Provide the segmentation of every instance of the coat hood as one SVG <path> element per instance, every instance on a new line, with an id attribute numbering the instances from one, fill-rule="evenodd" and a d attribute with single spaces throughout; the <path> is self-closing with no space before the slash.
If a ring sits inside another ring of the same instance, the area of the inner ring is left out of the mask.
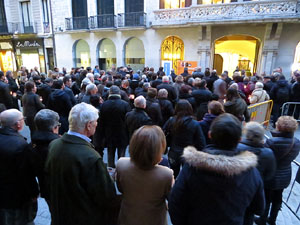
<path id="1" fill-rule="evenodd" d="M 278 80 L 277 83 L 279 87 L 283 87 L 288 86 L 288 81 L 286 80 L 280 79 L 282 80 Z"/>
<path id="2" fill-rule="evenodd" d="M 184 149 L 183 157 L 186 163 L 193 167 L 217 173 L 226 176 L 233 176 L 238 175 L 244 172 L 257 166 L 257 156 L 249 151 L 242 152 L 238 154 L 233 156 L 221 155 L 216 155 L 205 152 L 197 151 L 193 146 L 189 146 Z"/>
<path id="3" fill-rule="evenodd" d="M 63 96 L 65 93 L 65 91 L 60 89 L 55 89 L 53 92 L 53 97 L 55 98 Z"/>
<path id="4" fill-rule="evenodd" d="M 207 113 L 204 115 L 203 121 L 205 121 L 210 123 L 218 116 L 213 114 Z"/>

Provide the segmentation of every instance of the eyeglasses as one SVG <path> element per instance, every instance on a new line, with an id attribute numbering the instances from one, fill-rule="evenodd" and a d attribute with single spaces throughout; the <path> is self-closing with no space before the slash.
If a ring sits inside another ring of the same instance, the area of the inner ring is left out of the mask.
<path id="1" fill-rule="evenodd" d="M 23 117 L 20 119 L 16 121 L 18 122 L 24 120 L 25 122 L 26 118 L 27 117 Z"/>
<path id="2" fill-rule="evenodd" d="M 61 127 L 61 123 L 56 123 L 58 124 L 54 127 Z"/>

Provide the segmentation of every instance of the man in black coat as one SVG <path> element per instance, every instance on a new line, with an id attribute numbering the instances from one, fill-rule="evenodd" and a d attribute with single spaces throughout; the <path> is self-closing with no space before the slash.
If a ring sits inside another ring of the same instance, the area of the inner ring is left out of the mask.
<path id="1" fill-rule="evenodd" d="M 161 89 L 166 89 L 168 92 L 168 98 L 172 103 L 174 106 L 176 102 L 178 97 L 176 91 L 175 87 L 170 84 L 169 85 L 170 81 L 168 76 L 163 76 L 162 81 L 163 83 L 157 86 L 157 91 L 159 91 Z"/>
<path id="2" fill-rule="evenodd" d="M 212 92 L 207 89 L 206 86 L 207 84 L 205 79 L 202 79 L 200 83 L 196 83 L 197 90 L 192 91 L 192 96 L 194 97 L 196 104 L 196 110 L 197 120 L 202 120 L 204 114 L 208 112 L 208 102 L 212 100 Z"/>
<path id="3" fill-rule="evenodd" d="M 147 92 L 146 105 L 146 111 L 149 116 L 152 120 L 154 125 L 162 126 L 162 121 L 163 121 L 161 109 L 159 103 L 159 102 L 156 98 L 157 94 L 157 90 L 154 88 L 149 88 Z"/>
<path id="4" fill-rule="evenodd" d="M 21 112 L 15 109 L 10 109 L 2 112 L 0 115 L 1 126 L 0 133 L 0 191 L 0 225 L 22 224 L 26 224 L 34 220 L 37 209 L 37 204 L 38 188 L 30 162 L 31 150 L 30 146 L 26 141 L 24 137 L 18 133 L 24 128 L 24 118 Z"/>
<path id="5" fill-rule="evenodd" d="M 110 224 L 107 220 L 108 211 L 116 194 L 114 184 L 101 157 L 95 150 L 90 142 L 90 137 L 94 134 L 97 124 L 98 114 L 98 110 L 91 105 L 85 103 L 81 103 L 74 106 L 70 113 L 69 119 L 70 127 L 69 131 L 60 138 L 52 141 L 49 146 L 49 151 L 45 167 L 46 175 L 46 186 L 48 190 L 52 224 L 57 225 L 105 225 Z"/>
<path id="6" fill-rule="evenodd" d="M 100 124 L 100 132 L 104 135 L 107 147 L 108 153 L 108 166 L 115 168 L 115 154 L 117 148 L 118 150 L 118 158 L 125 156 L 125 151 L 129 142 L 128 133 L 126 126 L 125 119 L 125 114 L 131 110 L 129 103 L 121 99 L 119 87 L 114 85 L 110 87 L 108 100 L 103 103 L 101 108 L 100 119 L 99 118 Z"/>
<path id="7" fill-rule="evenodd" d="M 71 88 L 72 84 L 72 80 L 70 76 L 65 76 L 63 79 L 64 86 L 64 90 L 70 97 L 72 104 L 73 107 L 76 103 L 75 97 L 73 92 Z"/>
<path id="8" fill-rule="evenodd" d="M 13 108 L 13 100 L 11 95 L 10 94 L 10 90 L 9 86 L 6 81 L 6 78 L 3 72 L 1 70 L 0 72 L 0 103 L 4 104 L 7 109 Z"/>
<path id="9" fill-rule="evenodd" d="M 239 224 L 243 224 L 246 209 L 250 208 L 253 213 L 260 215 L 263 213 L 265 205 L 263 182 L 257 169 L 255 168 L 257 164 L 257 156 L 250 152 L 237 153 L 236 147 L 242 135 L 242 130 L 240 121 L 232 115 L 228 114 L 223 114 L 214 120 L 211 127 L 210 134 L 213 145 L 209 145 L 202 151 L 198 151 L 193 147 L 189 147 L 185 148 L 183 156 L 185 163 L 174 185 L 169 198 L 169 212 L 173 225 L 186 225 Z"/>
<path id="10" fill-rule="evenodd" d="M 44 170 L 47 157 L 48 153 L 48 146 L 50 142 L 60 137 L 58 133 L 60 125 L 59 121 L 59 117 L 58 113 L 48 109 L 42 109 L 36 114 L 34 119 L 34 123 L 37 129 L 33 133 L 31 137 L 33 148 L 33 152 L 32 163 L 34 166 L 35 173 L 38 179 L 40 190 L 41 196 L 47 200 L 49 200 L 49 193 L 46 192 L 45 181 L 45 175 Z"/>
<path id="11" fill-rule="evenodd" d="M 126 114 L 126 124 L 128 131 L 129 135 L 129 139 L 131 139 L 131 137 L 135 130 L 139 128 L 144 125 L 152 125 L 152 121 L 151 119 L 145 111 L 146 105 L 146 100 L 143 96 L 139 96 L 134 100 L 134 104 L 135 108 L 131 111 Z"/>
<path id="12" fill-rule="evenodd" d="M 72 107 L 72 103 L 70 97 L 64 90 L 64 85 L 62 80 L 55 80 L 53 84 L 54 91 L 50 94 L 48 101 L 48 108 L 58 113 L 60 117 L 60 121 L 61 125 L 59 132 L 61 134 L 62 134 L 68 131 L 69 124 L 68 123 L 68 119 L 69 113 Z"/>
<path id="13" fill-rule="evenodd" d="M 49 104 L 48 103 L 48 99 L 52 91 L 53 79 L 51 78 L 46 78 L 44 83 L 42 84 L 38 87 L 37 88 L 37 94 L 42 97 L 42 103 L 45 105 Z"/>

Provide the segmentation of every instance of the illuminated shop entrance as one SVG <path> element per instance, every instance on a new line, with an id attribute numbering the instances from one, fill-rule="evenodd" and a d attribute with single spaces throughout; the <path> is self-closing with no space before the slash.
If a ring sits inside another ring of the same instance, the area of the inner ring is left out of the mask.
<path id="1" fill-rule="evenodd" d="M 75 42 L 73 47 L 74 63 L 75 67 L 83 67 L 85 68 L 90 66 L 90 61 L 91 63 L 90 56 L 90 50 L 89 46 L 87 42 L 83 40 L 79 40 Z"/>
<path id="2" fill-rule="evenodd" d="M 297 70 L 300 70 L 300 42 L 299 42 L 296 48 L 295 55 L 295 57 L 294 62 L 292 66 L 292 70 L 293 72 Z"/>
<path id="3" fill-rule="evenodd" d="M 174 36 L 169 36 L 162 42 L 161 49 L 161 60 L 164 61 L 172 61 L 172 65 L 175 72 L 177 75 L 177 62 L 181 60 L 184 60 L 184 44 L 182 40 L 178 37 Z"/>
<path id="4" fill-rule="evenodd" d="M 0 42 L 0 71 L 1 71 L 5 72 L 10 70 L 11 71 L 15 71 L 16 69 L 14 56 L 12 44 L 8 42 Z"/>
<path id="5" fill-rule="evenodd" d="M 219 74 L 226 70 L 228 71 L 231 77 L 233 73 L 237 68 L 240 70 L 245 70 L 247 75 L 252 75 L 256 72 L 257 66 L 257 61 L 260 44 L 260 41 L 254 37 L 250 36 L 238 35 L 233 35 L 231 36 L 226 36 L 216 40 L 215 43 L 214 68 L 217 72 Z"/>
<path id="6" fill-rule="evenodd" d="M 98 46 L 98 64 L 102 70 L 107 70 L 111 69 L 111 68 L 114 63 L 115 66 L 116 62 L 116 48 L 114 44 L 111 40 L 106 38 L 101 41 Z"/>

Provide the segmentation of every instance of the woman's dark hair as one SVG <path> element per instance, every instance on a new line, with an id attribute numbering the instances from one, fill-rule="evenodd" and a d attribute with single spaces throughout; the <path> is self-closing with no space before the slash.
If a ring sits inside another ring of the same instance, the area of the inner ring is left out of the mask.
<path id="1" fill-rule="evenodd" d="M 183 117 L 188 116 L 192 116 L 193 114 L 193 109 L 190 103 L 186 100 L 182 99 L 183 100 L 179 100 L 175 107 L 175 120 L 174 125 L 173 127 L 174 131 L 178 130 L 182 127 L 183 123 Z"/>
<path id="2" fill-rule="evenodd" d="M 242 135 L 242 125 L 240 121 L 234 116 L 230 114 L 226 113 L 224 113 L 216 118 L 213 122 L 210 128 L 211 139 L 213 143 L 218 148 L 226 150 L 231 150 L 236 147 L 239 142 Z"/>
<path id="3" fill-rule="evenodd" d="M 25 91 L 27 92 L 31 92 L 33 89 L 35 85 L 35 83 L 31 81 L 29 81 L 25 83 Z"/>
<path id="4" fill-rule="evenodd" d="M 240 96 L 238 92 L 239 91 L 233 88 L 229 88 L 227 91 L 226 95 L 226 99 L 227 101 L 231 101 L 236 98 L 240 98 Z"/>

